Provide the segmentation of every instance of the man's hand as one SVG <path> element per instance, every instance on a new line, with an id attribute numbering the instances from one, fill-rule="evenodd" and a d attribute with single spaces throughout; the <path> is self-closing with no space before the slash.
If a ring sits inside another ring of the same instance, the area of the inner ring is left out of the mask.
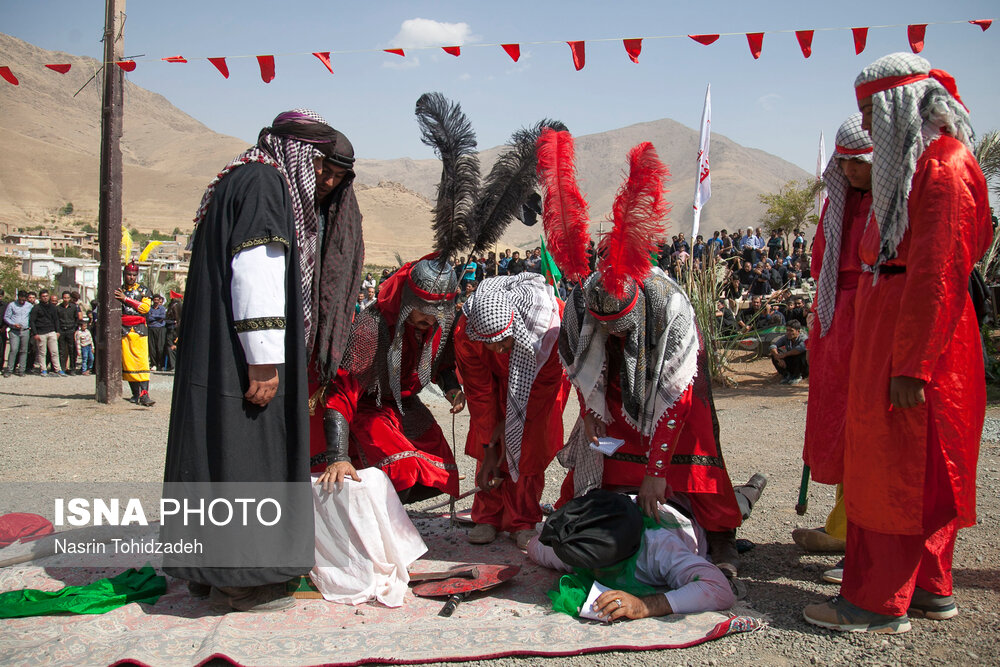
<path id="1" fill-rule="evenodd" d="M 447 398 L 452 405 L 450 412 L 452 414 L 459 414 L 465 407 L 466 403 L 466 399 L 463 391 L 459 389 L 452 389 L 447 396 Z"/>
<path id="2" fill-rule="evenodd" d="M 666 503 L 666 496 L 670 491 L 665 478 L 657 477 L 645 475 L 641 483 L 637 495 L 637 503 L 644 513 L 651 518 L 659 521 L 659 517 L 657 507 L 657 502 Z"/>
<path id="3" fill-rule="evenodd" d="M 496 445 L 484 448 L 484 456 L 476 475 L 476 485 L 486 491 L 492 490 L 496 488 L 502 483 L 503 479 L 500 460 L 500 447 Z"/>
<path id="4" fill-rule="evenodd" d="M 120 301 L 124 301 L 125 297 L 123 290 L 119 288 L 115 290 L 114 295 L 115 298 Z"/>
<path id="5" fill-rule="evenodd" d="M 264 408 L 275 396 L 279 385 L 279 380 L 276 366 L 272 364 L 264 364 L 260 365 L 248 365 L 249 390 L 243 395 L 247 401 Z"/>
<path id="6" fill-rule="evenodd" d="M 605 437 L 606 433 L 606 425 L 598 418 L 587 410 L 583 416 L 585 431 L 585 436 L 588 442 L 592 442 L 598 445 L 598 438 Z"/>
<path id="7" fill-rule="evenodd" d="M 895 376 L 890 379 L 890 401 L 893 407 L 903 409 L 907 409 L 925 403 L 925 395 L 924 393 L 925 381 L 919 379 L 906 376 Z"/>
<path id="8" fill-rule="evenodd" d="M 655 594 L 638 597 L 620 590 L 608 590 L 601 594 L 594 602 L 594 609 L 601 617 L 610 622 L 623 618 L 635 619 L 667 615 L 673 612 L 664 594 Z"/>
<path id="9" fill-rule="evenodd" d="M 321 484 L 324 492 L 328 493 L 332 493 L 334 489 L 341 490 L 345 479 L 349 477 L 355 481 L 362 482 L 356 470 L 350 462 L 346 461 L 331 463 L 317 480 L 316 484 Z"/>

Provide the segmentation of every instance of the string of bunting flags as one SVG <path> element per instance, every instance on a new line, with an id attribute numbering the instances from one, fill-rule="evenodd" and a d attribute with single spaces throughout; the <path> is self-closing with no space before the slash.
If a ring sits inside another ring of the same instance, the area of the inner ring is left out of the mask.
<path id="1" fill-rule="evenodd" d="M 569 44 L 575 70 L 582 70 L 586 62 L 586 40 L 570 41 L 555 40 L 529 42 L 494 44 L 481 43 L 458 46 L 427 46 L 423 47 L 306 52 L 279 54 L 283 57 L 313 54 L 330 73 L 334 73 L 331 55 L 382 52 L 406 58 L 407 52 L 440 49 L 453 56 L 460 57 L 463 48 L 500 47 L 515 63 L 520 59 L 522 45 Z M 848 28 L 844 27 L 803 30 L 774 30 L 766 34 L 794 33 L 804 58 L 812 56 L 812 40 L 815 32 L 838 31 L 851 31 L 856 55 L 865 50 L 869 30 L 905 27 L 910 48 L 916 54 L 923 50 L 927 26 L 932 25 L 948 25 L 969 23 L 985 31 L 991 26 L 993 19 L 965 20 L 913 24 L 896 24 Z M 762 52 L 765 32 L 732 32 L 712 34 L 667 35 L 639 38 L 603 38 L 588 41 L 593 42 L 621 41 L 628 57 L 633 63 L 638 63 L 644 41 L 667 39 L 689 38 L 705 46 L 713 44 L 722 37 L 745 36 L 752 58 L 759 59 Z M 269 84 L 275 77 L 275 55 L 239 55 L 222 57 L 197 57 L 190 60 L 205 60 L 212 64 L 224 78 L 228 79 L 230 74 L 226 59 L 257 58 L 262 81 Z M 158 58 L 140 58 L 118 61 L 113 63 L 126 72 L 135 71 L 138 62 L 188 63 L 189 59 L 181 55 Z M 0 77 L 12 85 L 20 84 L 10 65 L 2 65 L 0 69 Z M 63 74 L 71 70 L 71 64 L 44 64 L 47 69 Z"/>

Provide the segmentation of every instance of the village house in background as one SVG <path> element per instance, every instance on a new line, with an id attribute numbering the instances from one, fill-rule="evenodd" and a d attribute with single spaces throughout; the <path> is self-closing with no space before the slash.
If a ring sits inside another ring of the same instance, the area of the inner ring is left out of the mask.
<path id="1" fill-rule="evenodd" d="M 46 230 L 16 228 L 11 222 L 0 222 L 0 257 L 16 257 L 20 261 L 19 270 L 24 279 L 41 279 L 52 283 L 57 291 L 66 290 L 79 292 L 85 303 L 97 298 L 98 271 L 100 257 L 97 232 L 63 229 Z M 183 291 L 187 277 L 190 252 L 185 249 L 189 238 L 187 234 L 175 234 L 172 240 L 163 240 L 149 255 L 145 261 L 138 262 L 143 273 L 144 281 L 151 286 L 169 285 L 177 291 Z M 132 258 L 137 258 L 144 248 L 139 244 L 132 248 Z"/>

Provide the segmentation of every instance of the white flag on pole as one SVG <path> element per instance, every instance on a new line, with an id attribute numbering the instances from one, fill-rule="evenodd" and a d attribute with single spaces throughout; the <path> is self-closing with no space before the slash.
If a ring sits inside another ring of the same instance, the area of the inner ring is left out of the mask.
<path id="1" fill-rule="evenodd" d="M 701 211 L 704 205 L 709 199 L 711 195 L 711 188 L 709 156 L 711 114 L 710 85 L 708 83 L 702 117 L 698 158 L 698 169 L 693 208 L 693 224 L 691 238 L 693 243 L 697 237 L 699 231 Z"/>
<path id="2" fill-rule="evenodd" d="M 823 132 L 821 131 L 819 143 L 819 149 L 816 167 L 816 179 L 821 181 L 826 165 L 825 141 Z M 825 188 L 818 190 L 816 197 L 816 214 L 819 215 L 822 210 L 822 206 L 825 195 Z"/>

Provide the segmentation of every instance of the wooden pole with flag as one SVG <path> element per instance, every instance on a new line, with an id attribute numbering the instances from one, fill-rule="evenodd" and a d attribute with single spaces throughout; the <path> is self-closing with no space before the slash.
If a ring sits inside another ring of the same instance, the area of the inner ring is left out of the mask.
<path id="1" fill-rule="evenodd" d="M 120 145 L 123 123 L 123 97 L 124 71 L 114 64 L 123 59 L 123 33 L 125 0 L 106 0 L 106 19 L 104 35 L 104 49 L 99 214 L 99 244 L 101 261 L 98 272 L 98 315 L 96 379 L 96 400 L 102 403 L 111 403 L 122 396 L 121 336 L 121 306 L 114 296 L 114 291 L 121 286 L 122 200 L 122 155 Z"/>
<path id="2" fill-rule="evenodd" d="M 701 125 L 698 158 L 698 167 L 695 188 L 693 210 L 693 223 L 691 237 L 693 244 L 696 239 L 699 231 L 702 208 L 711 197 L 711 181 L 710 176 L 709 153 L 711 126 L 711 111 L 710 84 L 707 85 Z"/>

